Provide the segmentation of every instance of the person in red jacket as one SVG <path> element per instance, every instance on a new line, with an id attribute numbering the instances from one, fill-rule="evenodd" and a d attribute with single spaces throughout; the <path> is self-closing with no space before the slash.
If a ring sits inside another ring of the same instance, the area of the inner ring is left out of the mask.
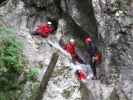
<path id="1" fill-rule="evenodd" d="M 32 35 L 39 35 L 46 38 L 47 36 L 48 38 L 49 34 L 53 33 L 55 30 L 54 26 L 53 26 L 51 21 L 46 22 L 48 23 L 43 23 L 39 25 L 35 31 L 34 31 Z"/>
<path id="2" fill-rule="evenodd" d="M 70 41 L 66 44 L 64 45 L 64 49 L 71 55 L 73 62 L 78 61 L 79 63 L 83 63 L 83 61 L 78 55 L 76 51 L 76 43 L 74 39 L 70 39 Z"/>
<path id="3" fill-rule="evenodd" d="M 71 55 L 73 62 L 77 61 L 81 63 L 83 63 L 83 61 L 78 55 L 76 51 L 76 43 L 74 39 L 70 39 L 68 43 L 65 44 L 63 40 L 62 41 L 62 37 L 59 42 L 59 43 L 61 46 L 61 48 L 62 46 L 64 50 L 65 50 Z"/>
<path id="4" fill-rule="evenodd" d="M 66 45 L 65 43 L 64 48 L 69 54 L 70 52 L 70 54 L 73 58 L 76 54 L 76 44 L 74 39 L 70 39 L 70 40 Z"/>

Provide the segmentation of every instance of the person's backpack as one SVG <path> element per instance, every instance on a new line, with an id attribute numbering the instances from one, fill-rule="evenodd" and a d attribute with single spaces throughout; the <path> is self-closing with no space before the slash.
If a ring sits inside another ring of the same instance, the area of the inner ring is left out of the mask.
<path id="1" fill-rule="evenodd" d="M 100 52 L 96 52 L 95 59 L 97 64 L 100 64 L 102 61 L 102 54 Z"/>

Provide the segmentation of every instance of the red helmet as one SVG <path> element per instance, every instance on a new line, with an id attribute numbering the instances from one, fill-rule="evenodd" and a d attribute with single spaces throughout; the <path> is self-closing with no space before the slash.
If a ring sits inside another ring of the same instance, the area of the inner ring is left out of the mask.
<path id="1" fill-rule="evenodd" d="M 90 44 L 92 42 L 92 38 L 91 37 L 87 37 L 86 36 L 85 41 L 86 44 Z"/>

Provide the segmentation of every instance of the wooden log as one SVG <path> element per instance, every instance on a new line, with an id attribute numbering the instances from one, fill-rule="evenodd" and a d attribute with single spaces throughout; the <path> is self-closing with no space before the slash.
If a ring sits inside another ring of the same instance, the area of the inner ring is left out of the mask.
<path id="1" fill-rule="evenodd" d="M 59 55 L 59 54 L 55 52 L 56 53 L 53 53 L 51 60 L 45 73 L 43 77 L 38 90 L 37 95 L 35 98 L 35 100 L 42 100 L 43 99 L 43 95 L 46 90 L 47 86 L 51 76 L 52 76 L 52 73 L 56 65 Z"/>

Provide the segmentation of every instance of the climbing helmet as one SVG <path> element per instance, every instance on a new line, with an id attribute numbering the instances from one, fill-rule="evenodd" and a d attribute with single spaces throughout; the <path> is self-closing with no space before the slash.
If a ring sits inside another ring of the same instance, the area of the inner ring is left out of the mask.
<path id="1" fill-rule="evenodd" d="M 87 44 L 93 43 L 92 42 L 92 38 L 90 37 L 86 37 L 84 42 Z"/>

